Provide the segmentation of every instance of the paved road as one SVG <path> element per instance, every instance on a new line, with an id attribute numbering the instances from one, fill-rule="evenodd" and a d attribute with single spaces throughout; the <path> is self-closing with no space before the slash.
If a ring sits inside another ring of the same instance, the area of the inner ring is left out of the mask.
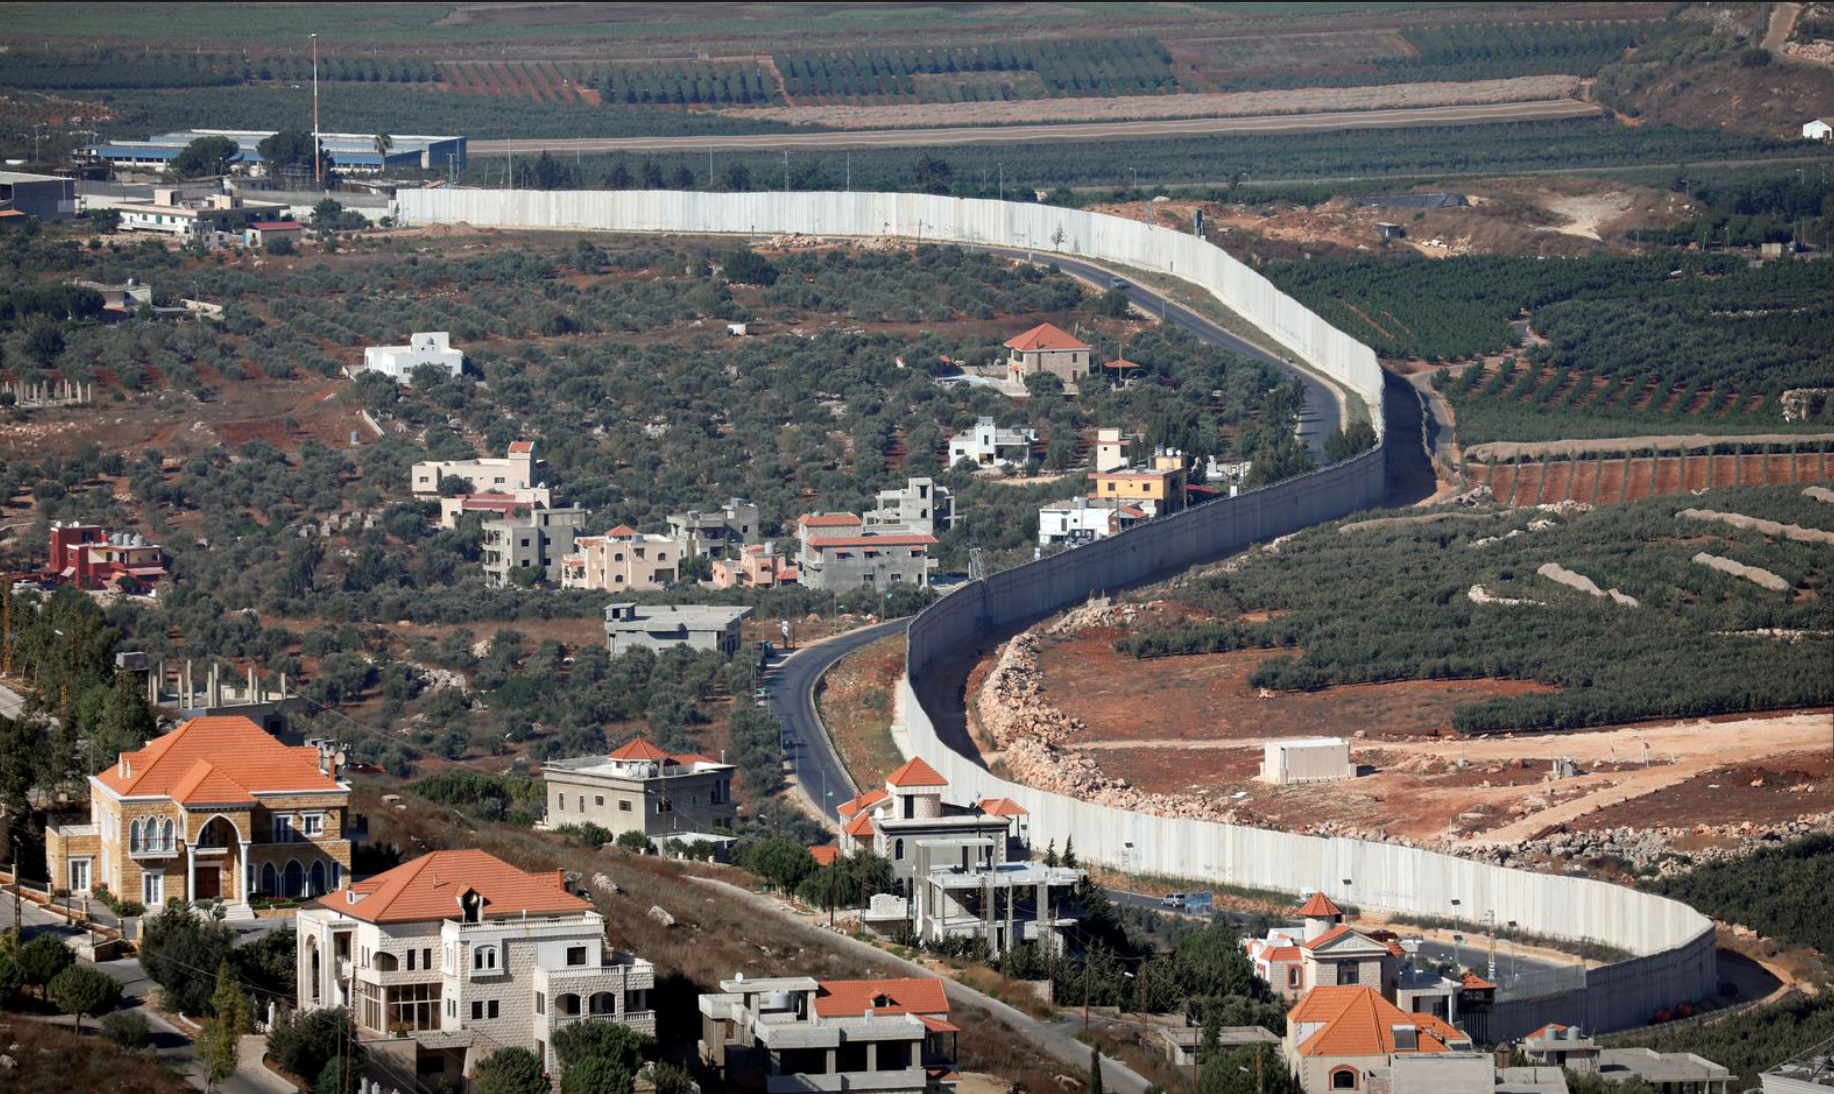
<path id="1" fill-rule="evenodd" d="M 632 152 L 780 151 L 786 149 L 837 149 L 871 147 L 930 147 L 1158 139 L 1204 136 L 1461 125 L 1598 116 L 1600 107 L 1569 98 L 1505 103 L 1292 114 L 1002 126 L 773 132 L 765 134 L 604 138 L 537 138 L 470 141 L 468 151 L 471 156 L 523 154 L 541 151 L 589 153 Z"/>
<path id="2" fill-rule="evenodd" d="M 1037 1019 L 955 980 L 943 978 L 945 992 L 955 1004 L 983 1007 L 1041 1050 L 1059 1059 L 1068 1075 L 1085 1076 L 1091 1059 L 1090 1048 L 1075 1039 L 1081 1021 L 1067 1016 L 1049 1022 Z M 690 880 L 721 891 L 727 898 L 743 902 L 758 911 L 812 932 L 825 929 L 787 909 L 778 901 L 714 879 L 695 877 Z M 897 967 L 903 974 L 931 978 L 937 975 L 931 970 L 834 931 L 828 936 L 836 947 Z M 1145 1094 L 1148 1084 L 1143 1077 L 1116 1060 L 1103 1058 L 1104 1088 L 1124 1094 Z"/>
<path id="3" fill-rule="evenodd" d="M 881 638 L 902 632 L 909 622 L 908 617 L 861 628 L 794 651 L 780 658 L 774 658 L 766 673 L 771 709 L 782 727 L 785 754 L 791 765 L 792 781 L 809 805 L 833 827 L 838 827 L 834 807 L 859 793 L 816 714 L 813 691 L 822 674 L 839 659 Z"/>
<path id="4" fill-rule="evenodd" d="M 207 1088 L 204 1065 L 199 1061 L 191 1034 L 168 1020 L 146 1003 L 148 994 L 155 986 L 137 959 L 126 958 L 94 963 L 79 958 L 77 963 L 100 970 L 122 985 L 122 1009 L 138 1011 L 146 1018 L 152 1034 L 154 1048 L 161 1063 L 183 1075 L 190 1084 L 202 1090 Z M 297 1089 L 261 1064 L 266 1039 L 249 1035 L 239 1046 L 240 1067 L 228 1080 L 213 1087 L 220 1094 L 292 1094 Z M 22 903 L 25 935 L 52 934 L 69 939 L 84 933 L 65 920 L 28 901 Z M 0 930 L 10 930 L 13 925 L 13 903 L 10 893 L 0 898 Z M 94 1022 L 85 1022 L 86 1029 L 94 1030 Z"/>

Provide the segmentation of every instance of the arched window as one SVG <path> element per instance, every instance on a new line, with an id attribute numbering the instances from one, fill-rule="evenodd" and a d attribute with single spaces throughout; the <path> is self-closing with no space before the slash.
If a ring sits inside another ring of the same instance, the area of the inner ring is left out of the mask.
<path id="1" fill-rule="evenodd" d="M 894 841 L 894 859 L 901 861 L 903 858 L 904 842 L 902 838 L 899 838 Z"/>
<path id="2" fill-rule="evenodd" d="M 615 1014 L 616 1008 L 615 997 L 610 992 L 600 992 L 592 995 L 589 1001 L 589 1013 L 594 1016 L 610 1016 Z"/>
<path id="3" fill-rule="evenodd" d="M 259 891 L 264 895 L 273 896 L 278 894 L 278 876 L 275 866 L 271 863 L 265 863 L 261 869 Z"/>
<path id="4" fill-rule="evenodd" d="M 1333 1071 L 1330 1076 L 1330 1088 L 1334 1090 L 1357 1090 L 1357 1072 L 1350 1068 L 1340 1068 Z"/>
<path id="5" fill-rule="evenodd" d="M 161 845 L 160 849 L 166 851 L 174 850 L 174 826 L 172 820 L 168 819 L 163 822 Z"/>
<path id="6" fill-rule="evenodd" d="M 559 1013 L 563 1016 L 578 1016 L 581 1012 L 581 1000 L 579 994 L 567 993 L 557 997 L 556 1002 Z"/>
<path id="7" fill-rule="evenodd" d="M 297 898 L 304 894 L 305 882 L 305 870 L 297 860 L 290 860 L 285 868 L 283 878 L 283 895 L 290 899 Z"/>
<path id="8" fill-rule="evenodd" d="M 473 971 L 494 972 L 499 968 L 499 952 L 498 947 L 491 945 L 481 945 L 473 948 Z"/>
<path id="9" fill-rule="evenodd" d="M 326 893 L 326 876 L 323 862 L 315 862 L 311 867 L 308 878 L 308 894 L 314 896 L 318 896 Z"/>
<path id="10" fill-rule="evenodd" d="M 383 951 L 377 951 L 374 955 L 375 970 L 382 972 L 393 972 L 399 970 L 399 959 L 396 955 Z"/>
<path id="11" fill-rule="evenodd" d="M 130 853 L 138 852 L 142 849 L 141 844 L 141 821 L 135 818 L 130 825 Z"/>
<path id="12" fill-rule="evenodd" d="M 333 891 L 342 887 L 342 864 L 334 860 L 331 864 L 330 887 Z"/>

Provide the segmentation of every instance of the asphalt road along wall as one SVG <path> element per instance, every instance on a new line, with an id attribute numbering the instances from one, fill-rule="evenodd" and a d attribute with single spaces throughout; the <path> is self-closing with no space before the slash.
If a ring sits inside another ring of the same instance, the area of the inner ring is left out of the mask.
<path id="1" fill-rule="evenodd" d="M 1295 893 L 1319 889 L 1342 901 L 1411 915 L 1516 921 L 1521 932 L 1606 943 L 1639 956 L 1589 972 L 1584 987 L 1564 995 L 1499 1004 L 1483 1031 L 1490 1038 L 1517 1036 L 1550 1019 L 1604 1031 L 1644 1023 L 1658 1009 L 1714 996 L 1718 986 L 1712 922 L 1679 902 L 1592 880 L 1507 869 L 1396 845 L 1301 835 L 1120 811 L 997 779 L 974 757 L 947 748 L 917 696 L 925 671 L 976 637 L 1126 585 L 1368 507 L 1385 493 L 1384 452 L 1380 449 L 1272 487 L 1198 507 L 961 587 L 918 615 L 909 629 L 907 671 L 900 694 L 910 745 L 967 794 L 1012 797 L 1032 813 L 1034 832 L 1072 840 L 1084 858 L 1125 870 Z M 481 191 L 452 189 L 400 192 L 396 212 L 404 222 L 687 234 L 799 234 L 819 236 L 884 236 L 1033 248 L 1166 273 L 1200 285 L 1312 367 L 1338 381 L 1368 406 L 1379 434 L 1385 434 L 1382 373 L 1371 350 L 1331 326 L 1220 249 L 1179 231 L 1058 207 L 906 194 Z"/>

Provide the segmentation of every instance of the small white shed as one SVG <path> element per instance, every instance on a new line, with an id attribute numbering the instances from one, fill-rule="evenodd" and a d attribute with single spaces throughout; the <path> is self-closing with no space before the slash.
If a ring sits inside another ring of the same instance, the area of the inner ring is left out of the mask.
<path id="1" fill-rule="evenodd" d="M 1340 738 L 1319 737 L 1270 741 L 1265 744 L 1260 781 L 1278 785 L 1349 779 L 1355 777 L 1356 769 L 1350 760 L 1347 742 Z"/>

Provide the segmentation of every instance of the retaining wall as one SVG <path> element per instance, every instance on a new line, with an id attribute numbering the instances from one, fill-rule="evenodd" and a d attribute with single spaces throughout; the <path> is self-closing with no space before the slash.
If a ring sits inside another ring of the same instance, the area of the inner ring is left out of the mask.
<path id="1" fill-rule="evenodd" d="M 1515 1037 L 1553 1019 L 1603 1031 L 1645 1023 L 1656 1009 L 1713 996 L 1718 988 L 1712 923 L 1679 902 L 1592 880 L 1514 870 L 1391 844 L 1309 836 L 1127 812 L 1001 780 L 941 739 L 914 686 L 932 666 L 977 637 L 1082 601 L 1095 591 L 1121 587 L 1367 507 L 1383 495 L 1385 454 L 1380 447 L 1353 460 L 1235 498 L 1219 500 L 961 587 L 922 612 L 909 627 L 907 669 L 899 694 L 910 744 L 966 794 L 1012 797 L 1032 813 L 1032 831 L 1072 840 L 1084 859 L 1132 871 L 1287 892 L 1321 890 L 1342 901 L 1406 914 L 1478 920 L 1488 911 L 1526 933 L 1607 943 L 1639 956 L 1588 972 L 1584 988 L 1561 997 L 1501 1003 L 1484 1024 L 1488 1038 Z M 1055 251 L 1178 276 L 1202 286 L 1299 357 L 1367 402 L 1378 433 L 1383 433 L 1383 375 L 1371 350 L 1335 329 L 1218 248 L 1183 233 L 1116 218 L 1056 207 L 904 194 L 739 194 L 427 190 L 400 192 L 396 211 L 405 222 L 644 232 L 896 236 Z"/>

